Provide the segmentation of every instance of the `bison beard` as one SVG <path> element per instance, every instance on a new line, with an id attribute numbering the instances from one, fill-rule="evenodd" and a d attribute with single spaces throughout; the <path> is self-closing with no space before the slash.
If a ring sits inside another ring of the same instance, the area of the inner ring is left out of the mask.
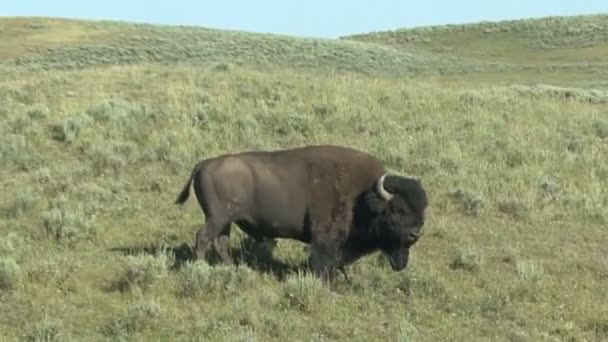
<path id="1" fill-rule="evenodd" d="M 200 206 L 206 218 L 206 224 L 196 233 L 195 254 L 196 259 L 204 257 L 211 244 L 225 263 L 232 263 L 229 251 L 230 226 L 233 221 L 245 232 L 257 240 L 280 238 L 294 239 L 310 244 L 309 264 L 317 275 L 333 277 L 335 269 L 343 271 L 345 266 L 367 254 L 379 250 L 387 256 L 393 269 L 399 271 L 408 265 L 409 249 L 420 238 L 427 201 L 426 194 L 419 180 L 392 175 L 387 175 L 380 161 L 367 153 L 340 146 L 322 145 L 275 151 L 246 152 L 215 157 L 201 161 L 194 168 L 189 179 L 176 200 L 176 204 L 183 204 L 189 197 L 191 183 Z"/>

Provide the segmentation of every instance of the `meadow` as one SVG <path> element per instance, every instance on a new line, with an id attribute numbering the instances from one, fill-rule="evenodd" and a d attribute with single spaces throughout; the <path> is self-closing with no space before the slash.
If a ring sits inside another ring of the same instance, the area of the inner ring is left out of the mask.
<path id="1" fill-rule="evenodd" d="M 34 18 L 0 18 L 0 332 L 0 340 L 59 341 L 351 341 L 608 341 L 608 96 L 605 78 L 608 54 L 596 54 L 579 62 L 563 51 L 588 56 L 590 46 L 598 51 L 606 47 L 608 15 L 473 25 L 471 30 L 446 26 L 437 37 L 421 29 L 330 39 L 309 39 L 198 28 Z M 347 268 L 350 282 L 340 276 L 330 288 L 300 266 L 307 256 L 306 245 L 281 239 L 275 247 L 255 244 L 237 229 L 233 230 L 232 247 L 239 266 L 227 267 L 213 261 L 192 263 L 189 247 L 204 216 L 192 198 L 183 209 L 172 204 L 197 160 L 219 154 L 254 149 L 274 149 L 320 143 L 344 144 L 379 155 L 392 172 L 419 176 L 430 195 L 430 207 L 423 237 L 412 249 L 409 268 L 396 274 L 381 254 L 370 255 Z M 464 40 L 476 48 L 467 50 L 458 45 Z M 537 57 L 522 61 L 522 50 Z M 566 40 L 562 21 L 569 23 Z M 423 35 L 425 39 L 402 38 Z"/>

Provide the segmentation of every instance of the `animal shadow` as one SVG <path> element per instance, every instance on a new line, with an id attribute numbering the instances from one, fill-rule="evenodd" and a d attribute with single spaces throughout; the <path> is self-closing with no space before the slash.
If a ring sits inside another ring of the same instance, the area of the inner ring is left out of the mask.
<path id="1" fill-rule="evenodd" d="M 235 247 L 231 248 L 231 254 L 236 264 L 244 264 L 254 270 L 270 274 L 282 281 L 288 274 L 309 268 L 308 262 L 304 261 L 298 264 L 289 264 L 273 258 L 273 251 L 277 244 L 277 240 L 266 240 L 262 242 L 257 241 L 249 236 L 242 239 L 239 247 Z"/>
<path id="2" fill-rule="evenodd" d="M 277 260 L 273 256 L 273 251 L 276 246 L 276 241 L 270 240 L 259 242 L 248 236 L 242 239 L 239 247 L 232 247 L 230 252 L 234 262 L 237 265 L 243 264 L 256 271 L 268 273 L 282 281 L 287 274 L 310 267 L 306 261 L 296 265 L 290 264 Z M 156 255 L 160 253 L 173 254 L 175 262 L 171 267 L 170 270 L 177 270 L 186 263 L 194 261 L 194 255 L 192 247 L 186 242 L 174 247 L 168 247 L 164 245 L 156 244 L 141 246 L 119 247 L 111 248 L 110 251 L 117 252 L 127 255 L 147 254 Z M 220 255 L 211 247 L 206 257 L 206 261 L 211 265 L 216 265 L 222 263 Z"/>

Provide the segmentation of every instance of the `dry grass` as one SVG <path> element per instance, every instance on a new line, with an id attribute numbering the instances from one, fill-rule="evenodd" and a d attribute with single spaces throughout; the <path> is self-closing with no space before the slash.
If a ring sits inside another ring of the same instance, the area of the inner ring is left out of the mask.
<path id="1" fill-rule="evenodd" d="M 553 64 L 568 63 L 581 64 L 606 63 L 608 54 L 608 15 L 604 14 L 566 17 L 549 17 L 537 19 L 525 19 L 467 24 L 422 27 L 418 28 L 360 34 L 344 37 L 344 39 L 386 44 L 392 46 L 413 48 L 414 47 L 432 51 L 436 53 L 512 63 L 523 64 Z"/>

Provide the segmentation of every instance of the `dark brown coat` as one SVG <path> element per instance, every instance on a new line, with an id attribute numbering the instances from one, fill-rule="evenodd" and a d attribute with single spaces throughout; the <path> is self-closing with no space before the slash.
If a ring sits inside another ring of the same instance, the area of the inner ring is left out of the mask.
<path id="1" fill-rule="evenodd" d="M 295 239 L 311 245 L 311 266 L 316 273 L 330 268 L 343 266 L 370 252 L 380 249 L 387 254 L 395 270 L 406 268 L 409 248 L 418 239 L 424 220 L 424 210 L 426 206 L 426 194 L 417 180 L 396 176 L 384 176 L 386 172 L 380 160 L 368 153 L 345 147 L 329 145 L 320 145 L 275 151 L 255 151 L 224 155 L 204 160 L 196 164 L 176 203 L 182 204 L 188 199 L 191 182 L 200 205 L 206 217 L 206 224 L 197 233 L 195 250 L 198 257 L 205 255 L 211 241 L 224 262 L 231 263 L 228 248 L 231 222 L 235 222 L 242 230 L 257 240 L 279 238 Z"/>

